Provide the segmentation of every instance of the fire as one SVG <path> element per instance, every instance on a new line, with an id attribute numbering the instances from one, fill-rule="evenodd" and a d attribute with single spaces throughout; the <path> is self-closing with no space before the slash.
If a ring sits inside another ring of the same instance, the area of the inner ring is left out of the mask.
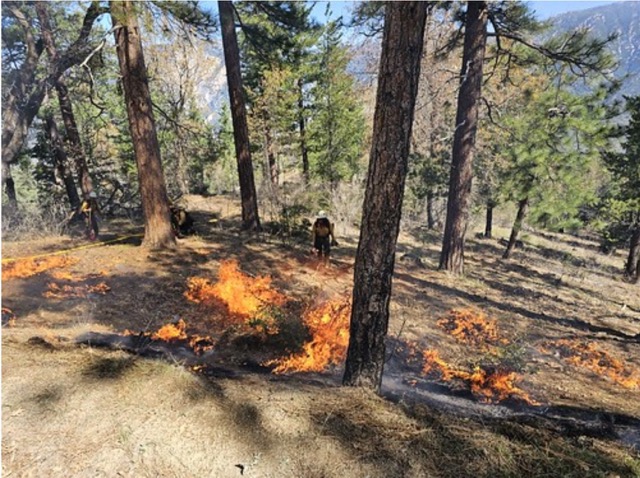
<path id="1" fill-rule="evenodd" d="M 19 259 L 3 265 L 2 270 L 2 280 L 7 280 L 13 278 L 24 278 L 33 276 L 53 268 L 64 268 L 76 264 L 79 260 L 66 256 L 47 256 L 49 257 Z"/>
<path id="2" fill-rule="evenodd" d="M 636 372 L 628 369 L 621 360 L 614 357 L 605 351 L 600 349 L 594 344 L 561 339 L 562 340 L 553 341 L 543 345 L 543 351 L 548 352 L 549 347 L 556 349 L 560 356 L 572 365 L 590 370 L 600 376 L 606 377 L 610 379 L 614 382 L 626 388 L 632 389 L 640 387 L 640 375 Z"/>
<path id="3" fill-rule="evenodd" d="M 460 342 L 477 346 L 486 346 L 486 344 L 508 344 L 508 340 L 500 337 L 496 321 L 488 319 L 482 312 L 478 312 L 468 309 L 456 309 L 449 311 L 448 315 L 438 320 L 436 324 Z"/>
<path id="4" fill-rule="evenodd" d="M 351 300 L 347 296 L 334 301 L 328 302 L 307 311 L 304 315 L 303 319 L 312 337 L 310 341 L 306 342 L 301 353 L 291 355 L 287 358 L 279 359 L 267 363 L 267 365 L 276 365 L 272 373 L 280 374 L 290 372 L 320 372 L 332 365 L 339 365 L 345 359 L 349 338 L 349 325 L 351 310 Z"/>
<path id="5" fill-rule="evenodd" d="M 286 301 L 286 297 L 275 290 L 271 286 L 271 277 L 265 276 L 251 277 L 239 271 L 237 261 L 226 261 L 221 263 L 218 282 L 213 284 L 205 278 L 195 277 L 188 279 L 188 289 L 185 295 L 189 300 L 198 303 L 209 303 L 216 299 L 220 300 L 225 303 L 231 313 L 250 318 L 266 306 L 282 306 Z"/>
<path id="6" fill-rule="evenodd" d="M 80 285 L 76 286 L 72 285 L 63 285 L 61 286 L 52 282 L 47 284 L 47 289 L 42 295 L 47 298 L 54 298 L 58 299 L 71 298 L 82 298 L 86 297 L 90 294 L 98 294 L 103 295 L 111 290 L 109 286 L 106 283 L 102 282 L 92 286 L 90 285 Z"/>
<path id="7" fill-rule="evenodd" d="M 532 405 L 537 404 L 527 393 L 514 384 L 520 378 L 516 372 L 500 369 L 490 369 L 477 366 L 470 372 L 453 368 L 441 358 L 436 350 L 425 350 L 423 354 L 424 362 L 422 373 L 428 375 L 435 373 L 440 375 L 441 379 L 447 382 L 457 378 L 467 383 L 472 393 L 482 401 L 491 403 L 509 398 L 516 398 Z"/>
<path id="8" fill-rule="evenodd" d="M 137 335 L 150 338 L 151 340 L 171 343 L 172 342 L 186 341 L 196 354 L 201 354 L 214 348 L 214 340 L 208 337 L 197 335 L 190 335 L 186 334 L 187 322 L 180 318 L 177 322 L 166 324 L 161 327 L 155 332 L 148 332 L 138 333 L 128 330 L 124 331 L 123 335 Z"/>
<path id="9" fill-rule="evenodd" d="M 168 342 L 174 340 L 184 340 L 187 338 L 186 329 L 186 323 L 183 319 L 179 319 L 175 324 L 167 324 L 163 326 L 156 332 L 151 335 L 151 338 L 155 340 L 162 340 Z"/>

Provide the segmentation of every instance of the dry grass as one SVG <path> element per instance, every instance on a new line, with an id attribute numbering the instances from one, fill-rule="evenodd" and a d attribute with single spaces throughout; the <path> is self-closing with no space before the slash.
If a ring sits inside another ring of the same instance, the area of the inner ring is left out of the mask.
<path id="1" fill-rule="evenodd" d="M 72 252 L 77 262 L 63 269 L 3 282 L 3 304 L 16 314 L 2 334 L 2 476 L 81 476 L 344 477 L 399 477 L 640 476 L 639 456 L 617 442 L 578 436 L 568 437 L 540 426 L 502 420 L 480 421 L 440 412 L 416 402 L 391 402 L 362 391 L 337 387 L 337 379 L 311 380 L 304 375 L 279 377 L 246 373 L 230 379 L 194 373 L 177 363 L 75 345 L 73 340 L 84 332 L 156 331 L 181 317 L 186 323 L 186 333 L 207 335 L 221 322 L 220 310 L 191 302 L 184 297 L 189 277 L 217 278 L 221 260 L 236 259 L 245 273 L 273 276 L 272 287 L 301 301 L 299 317 L 307 305 L 340 297 L 351 285 L 356 237 L 341 237 L 332 269 L 318 269 L 302 247 L 283 247 L 278 241 L 239 234 L 233 203 L 192 198 L 201 235 L 183 240 L 178 251 L 148 256 L 140 253 L 136 240 Z M 480 363 L 518 362 L 524 389 L 544 404 L 640 416 L 640 393 L 539 350 L 537 345 L 565 338 L 598 342 L 598 348 L 624 360 L 625 370 L 640 370 L 640 299 L 635 287 L 617 278 L 622 256 L 599 256 L 590 242 L 562 236 L 530 235 L 527 249 L 517 252 L 513 261 L 499 261 L 499 248 L 494 241 L 470 240 L 467 255 L 468 275 L 460 280 L 435 271 L 439 238 L 426 232 L 408 233 L 401 237 L 399 254 L 412 253 L 421 258 L 425 267 L 398 262 L 391 311 L 390 335 L 426 347 L 436 346 L 445 361 L 467 367 Z M 491 318 L 509 344 L 488 348 L 458 341 L 436 323 L 452 309 L 474 308 Z M 66 271 L 79 287 L 100 272 L 111 289 L 104 295 L 92 294 L 86 297 L 48 298 L 42 295 L 51 281 L 63 279 L 59 271 Z M 51 239 L 2 244 L 5 257 L 43 253 L 75 245 L 72 240 Z M 237 363 L 252 357 L 260 343 L 241 342 L 227 336 L 225 346 L 234 349 Z"/>

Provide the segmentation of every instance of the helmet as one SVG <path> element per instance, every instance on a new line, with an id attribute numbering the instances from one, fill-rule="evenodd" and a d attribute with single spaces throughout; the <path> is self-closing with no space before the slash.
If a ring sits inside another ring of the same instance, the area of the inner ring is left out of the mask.
<path id="1" fill-rule="evenodd" d="M 327 218 L 327 213 L 323 210 L 322 210 L 318 212 L 317 217 L 318 219 L 322 219 Z"/>
<path id="2" fill-rule="evenodd" d="M 91 191 L 89 194 L 89 198 L 96 199 L 98 197 L 96 192 L 95 191 Z"/>

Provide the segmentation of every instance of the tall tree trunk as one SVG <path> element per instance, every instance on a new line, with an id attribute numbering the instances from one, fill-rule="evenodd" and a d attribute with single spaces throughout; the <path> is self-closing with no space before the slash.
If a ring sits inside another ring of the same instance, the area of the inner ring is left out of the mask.
<path id="1" fill-rule="evenodd" d="M 453 148 L 450 180 L 447 207 L 447 214 L 439 268 L 457 275 L 462 275 L 464 271 L 464 245 L 467 223 L 473 172 L 472 166 L 478 117 L 478 106 L 481 99 L 483 64 L 487 38 L 487 25 L 488 15 L 486 1 L 468 1 L 467 8 L 463 56 Z"/>
<path id="2" fill-rule="evenodd" d="M 53 154 L 54 164 L 60 178 L 63 181 L 71 209 L 78 210 L 80 205 L 80 201 L 75 182 L 68 166 L 68 160 L 67 155 L 64 149 L 63 142 L 60 136 L 54 119 L 51 114 L 47 114 L 45 121 L 46 134 Z"/>
<path id="3" fill-rule="evenodd" d="M 310 178 L 310 174 L 308 152 L 306 141 L 306 126 L 304 114 L 303 82 L 302 78 L 300 78 L 297 83 L 298 87 L 298 119 L 300 135 L 300 143 L 303 171 L 303 177 L 305 184 L 309 184 Z"/>
<path id="4" fill-rule="evenodd" d="M 435 218 L 433 209 L 434 207 L 434 193 L 430 191 L 427 194 L 426 200 L 427 200 L 426 208 L 427 210 L 427 228 L 432 231 L 435 227 Z"/>
<path id="5" fill-rule="evenodd" d="M 11 167 L 10 163 L 2 162 L 2 182 L 4 186 L 5 191 L 7 195 L 9 208 L 16 210 L 18 205 L 14 181 L 12 177 L 10 167 Z"/>
<path id="6" fill-rule="evenodd" d="M 241 196 L 243 229 L 261 230 L 258 212 L 257 196 L 256 191 L 251 156 L 249 135 L 246 114 L 245 101 L 242 86 L 239 52 L 234 20 L 233 6 L 231 1 L 218 1 L 224 53 L 234 133 L 234 138 L 238 168 Z"/>
<path id="7" fill-rule="evenodd" d="M 374 130 L 361 230 L 355 265 L 353 299 L 348 350 L 343 381 L 345 385 L 365 387 L 379 392 L 385 358 L 385 338 L 387 333 L 392 280 L 396 246 L 399 229 L 415 103 L 417 92 L 428 2 L 388 2 L 386 12 L 374 123 Z"/>
<path id="8" fill-rule="evenodd" d="M 82 192 L 84 197 L 88 198 L 93 189 L 92 181 L 90 177 L 86 158 L 80 137 L 70 98 L 66 84 L 63 78 L 59 78 L 55 85 L 61 113 L 65 127 L 65 137 L 66 135 L 65 147 L 66 151 L 73 159 Z M 51 62 L 58 61 L 58 53 L 50 22 L 49 7 L 45 2 L 36 2 L 36 10 L 38 15 L 43 41 Z"/>
<path id="9" fill-rule="evenodd" d="M 151 248 L 175 247 L 175 239 L 170 220 L 169 202 L 163 173 L 159 146 L 156 131 L 140 34 L 134 9 L 135 4 L 127 1 L 110 1 L 112 21 L 115 29 L 115 39 L 130 128 L 138 171 L 139 184 L 145 221 L 145 235 L 142 245 Z"/>
<path id="10" fill-rule="evenodd" d="M 528 198 L 524 198 L 518 202 L 518 209 L 515 221 L 512 229 L 507 247 L 503 255 L 503 259 L 508 259 L 510 256 L 514 248 L 520 231 L 522 227 L 523 222 L 526 216 L 528 208 Z"/>
<path id="11" fill-rule="evenodd" d="M 492 238 L 492 231 L 493 213 L 494 205 L 491 201 L 486 204 L 486 214 L 485 227 L 484 238 Z"/>
<path id="12" fill-rule="evenodd" d="M 629 253 L 625 267 L 625 275 L 636 283 L 640 278 L 640 224 L 636 224 L 631 236 Z"/>

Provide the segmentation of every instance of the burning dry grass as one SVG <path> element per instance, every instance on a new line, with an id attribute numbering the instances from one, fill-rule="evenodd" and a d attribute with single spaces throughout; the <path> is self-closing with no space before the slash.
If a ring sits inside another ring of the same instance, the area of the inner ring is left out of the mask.
<path id="1" fill-rule="evenodd" d="M 185 295 L 188 299 L 196 303 L 210 303 L 216 300 L 222 301 L 228 308 L 230 313 L 246 317 L 254 315 L 262 308 L 270 305 L 281 306 L 287 301 L 286 297 L 271 287 L 271 278 L 267 276 L 252 277 L 239 270 L 237 261 L 224 261 L 220 266 L 218 281 L 214 284 L 205 278 L 193 277 L 188 280 L 188 289 Z"/>
<path id="2" fill-rule="evenodd" d="M 520 379 L 518 373 L 500 368 L 484 368 L 480 366 L 475 366 L 471 372 L 454 368 L 441 358 L 436 350 L 425 350 L 423 354 L 424 362 L 422 373 L 428 375 L 437 374 L 441 380 L 448 382 L 458 379 L 467 384 L 473 395 L 481 401 L 490 403 L 504 400 L 510 398 L 520 400 L 532 405 L 537 404 L 527 393 L 514 384 Z"/>
<path id="3" fill-rule="evenodd" d="M 351 302 L 350 297 L 344 297 L 324 303 L 305 312 L 303 320 L 311 335 L 311 339 L 304 344 L 302 352 L 292 355 L 287 358 L 274 360 L 267 364 L 275 366 L 273 373 L 278 374 L 292 372 L 320 372 L 326 370 L 329 366 L 341 364 L 345 357 L 349 339 L 349 323 L 351 311 Z"/>
<path id="4" fill-rule="evenodd" d="M 605 351 L 600 349 L 593 343 L 573 341 L 565 339 L 543 343 L 542 350 L 547 353 L 554 351 L 561 357 L 569 363 L 577 367 L 585 368 L 593 372 L 598 376 L 605 377 L 622 386 L 629 389 L 635 389 L 640 388 L 640 376 L 637 371 L 630 370 L 622 361 L 614 357 Z"/>
<path id="5" fill-rule="evenodd" d="M 196 334 L 186 334 L 187 324 L 183 319 L 178 319 L 175 323 L 169 323 L 164 325 L 154 332 L 146 332 L 138 333 L 128 330 L 124 330 L 124 335 L 134 335 L 142 337 L 146 337 L 154 341 L 172 343 L 183 342 L 187 344 L 195 353 L 199 355 L 211 350 L 214 348 L 215 341 L 210 337 L 201 336 Z"/>
<path id="6" fill-rule="evenodd" d="M 497 325 L 495 319 L 488 319 L 483 312 L 468 309 L 452 309 L 448 314 L 437 321 L 437 325 L 458 341 L 466 344 L 483 347 L 495 344 L 505 345 L 509 343 L 507 339 L 500 337 Z"/>
<path id="7" fill-rule="evenodd" d="M 18 259 L 14 261 L 6 263 L 2 265 L 2 279 L 3 281 L 15 278 L 25 278 L 30 277 L 51 269 L 68 267 L 77 263 L 78 259 L 72 258 L 68 256 L 60 255 L 62 256 L 50 256 L 38 258 L 34 258 Z"/>
<path id="8" fill-rule="evenodd" d="M 82 284 L 84 285 L 61 285 L 52 282 L 47 284 L 47 289 L 42 295 L 47 298 L 61 299 L 74 298 L 85 298 L 91 294 L 104 295 L 108 293 L 111 289 L 104 281 L 94 285 Z"/>

